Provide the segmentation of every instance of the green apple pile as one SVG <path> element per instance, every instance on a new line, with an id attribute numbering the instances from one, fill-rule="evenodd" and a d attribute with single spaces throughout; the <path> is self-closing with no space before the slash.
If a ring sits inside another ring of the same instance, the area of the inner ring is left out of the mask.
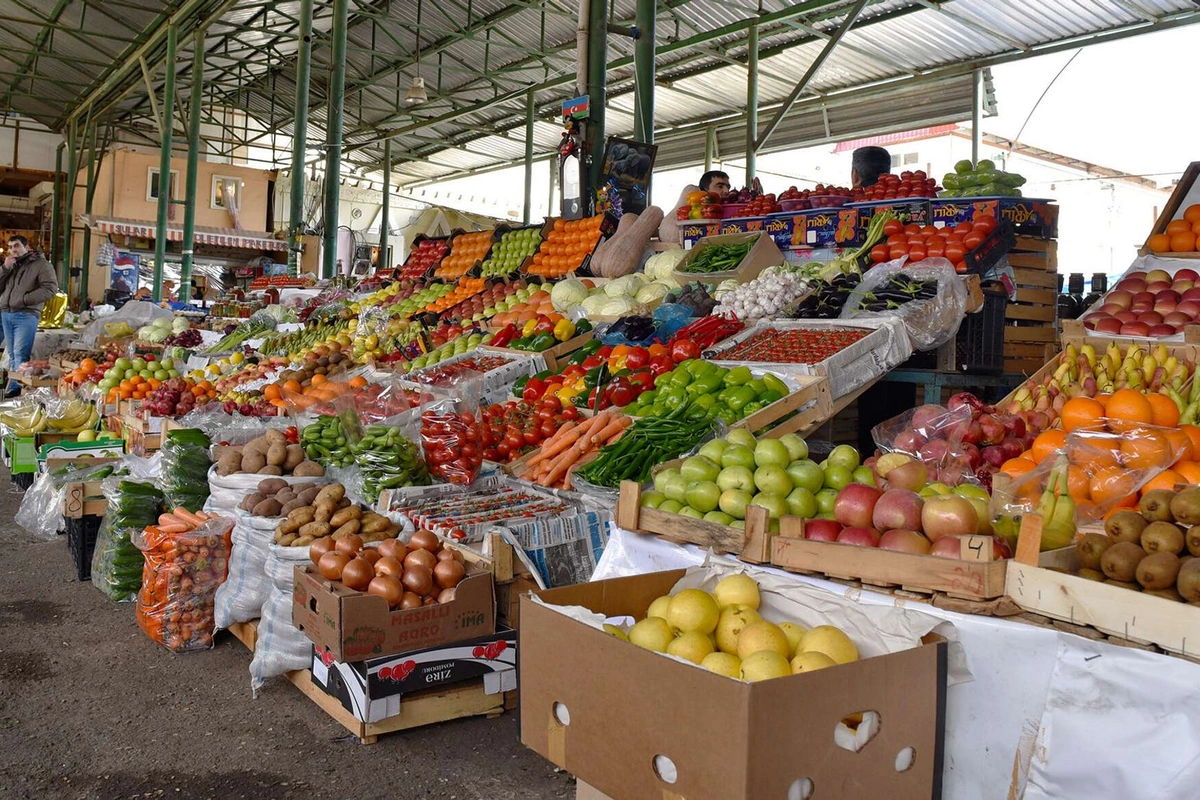
<path id="1" fill-rule="evenodd" d="M 434 284 L 426 288 L 420 290 L 395 305 L 393 313 L 400 316 L 409 316 L 453 291 L 455 287 L 451 284 Z"/>
<path id="2" fill-rule="evenodd" d="M 464 353 L 487 343 L 492 337 L 492 333 L 480 333 L 476 332 L 461 336 L 429 352 L 418 357 L 400 368 L 405 371 L 414 371 Z"/>
<path id="3" fill-rule="evenodd" d="M 173 359 L 167 358 L 160 361 L 148 361 L 142 358 L 129 359 L 122 357 L 115 360 L 112 367 L 104 372 L 103 378 L 97 383 L 98 388 L 105 392 L 117 386 L 124 380 L 140 377 L 148 380 L 152 378 L 163 381 L 178 377 L 179 373 Z"/>
<path id="4" fill-rule="evenodd" d="M 780 518 L 787 515 L 810 519 L 821 517 L 832 519 L 836 499 L 840 490 L 854 482 L 875 485 L 874 471 L 862 465 L 856 448 L 841 444 L 820 464 L 810 459 L 808 444 L 797 434 L 787 434 L 778 438 L 757 438 L 743 429 L 735 429 L 724 438 L 710 441 L 677 468 L 662 469 L 654 476 L 654 489 L 642 493 L 640 505 L 742 529 L 748 505 L 762 506 L 769 511 L 771 530 L 777 531 Z"/>
<path id="5" fill-rule="evenodd" d="M 541 234 L 538 228 L 525 228 L 504 233 L 498 243 L 493 247 L 487 260 L 482 264 L 481 273 L 483 277 L 506 276 L 515 272 L 526 259 L 537 251 L 541 243 Z"/>
<path id="6" fill-rule="evenodd" d="M 843 631 L 833 625 L 822 625 L 809 629 L 790 621 L 775 623 L 764 619 L 760 612 L 761 596 L 756 580 L 743 573 L 727 575 L 716 584 L 712 593 L 693 588 L 660 597 L 651 603 L 644 617 L 627 630 L 609 623 L 603 626 L 607 632 L 642 648 L 680 658 L 715 673 L 743 681 L 759 681 L 809 672 L 858 660 L 858 648 Z"/>

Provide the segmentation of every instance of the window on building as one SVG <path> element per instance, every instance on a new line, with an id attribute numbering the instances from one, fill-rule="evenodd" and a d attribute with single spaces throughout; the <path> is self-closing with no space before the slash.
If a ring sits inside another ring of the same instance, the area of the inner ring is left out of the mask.
<path id="1" fill-rule="evenodd" d="M 156 202 L 159 198 L 159 179 L 160 169 L 152 167 L 148 169 L 146 199 L 149 202 Z M 179 170 L 170 170 L 170 185 L 169 198 L 173 200 L 178 199 L 179 174 Z"/>
<path id="2" fill-rule="evenodd" d="M 212 179 L 210 209 L 227 209 L 227 196 L 234 208 L 241 209 L 241 194 L 244 183 L 241 179 L 229 176 L 214 175 Z"/>
<path id="3" fill-rule="evenodd" d="M 918 163 L 918 153 L 906 153 L 903 157 L 903 162 L 905 166 L 910 165 Z"/>

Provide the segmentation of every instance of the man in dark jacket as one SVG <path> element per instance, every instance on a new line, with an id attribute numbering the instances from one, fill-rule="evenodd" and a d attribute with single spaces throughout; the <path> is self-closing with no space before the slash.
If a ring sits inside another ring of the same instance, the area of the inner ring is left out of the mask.
<path id="1" fill-rule="evenodd" d="M 10 373 L 30 359 L 43 305 L 59 291 L 53 267 L 37 252 L 30 249 L 27 237 L 15 235 L 8 239 L 8 254 L 0 271 L 0 312 Z M 10 379 L 5 396 L 10 397 L 19 393 L 20 385 Z"/>

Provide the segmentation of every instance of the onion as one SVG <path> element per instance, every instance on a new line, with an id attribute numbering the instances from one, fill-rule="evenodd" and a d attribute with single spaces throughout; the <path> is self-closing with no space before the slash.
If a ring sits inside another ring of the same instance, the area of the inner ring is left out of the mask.
<path id="1" fill-rule="evenodd" d="M 392 557 L 398 561 L 402 560 L 407 552 L 407 549 L 403 543 L 396 539 L 387 539 L 380 543 L 378 549 L 381 555 Z"/>
<path id="2" fill-rule="evenodd" d="M 419 608 L 422 604 L 421 597 L 413 592 L 405 591 L 402 596 L 400 605 L 401 609 L 408 609 Z"/>
<path id="3" fill-rule="evenodd" d="M 322 556 L 334 549 L 335 543 L 333 539 L 327 536 L 319 538 L 313 541 L 310 546 L 309 555 L 311 560 L 314 564 L 318 564 Z"/>
<path id="4" fill-rule="evenodd" d="M 406 569 L 410 568 L 414 565 L 419 565 L 424 567 L 428 570 L 433 570 L 434 566 L 438 563 L 436 557 L 429 551 L 423 549 L 419 549 L 411 552 L 406 556 L 403 563 Z"/>
<path id="5" fill-rule="evenodd" d="M 352 556 L 357 555 L 362 548 L 363 544 L 363 540 L 357 534 L 349 534 L 337 540 L 335 548 L 337 552 Z"/>
<path id="6" fill-rule="evenodd" d="M 419 596 L 429 595 L 433 590 L 432 572 L 421 564 L 414 564 L 413 566 L 406 568 L 402 580 L 403 585 L 409 591 Z"/>
<path id="7" fill-rule="evenodd" d="M 419 548 L 427 551 L 435 555 L 441 547 L 441 543 L 436 534 L 427 530 L 422 529 L 414 532 L 410 540 L 409 545 L 410 550 Z"/>
<path id="8" fill-rule="evenodd" d="M 403 566 L 396 558 L 389 556 L 384 556 L 374 563 L 374 571 L 377 576 L 388 576 L 400 580 L 404 572 Z"/>
<path id="9" fill-rule="evenodd" d="M 382 557 L 382 555 L 377 548 L 369 547 L 364 547 L 359 554 L 359 557 L 365 559 L 373 565 Z"/>
<path id="10" fill-rule="evenodd" d="M 422 606 L 428 606 L 432 605 L 437 604 L 437 599 L 431 595 L 425 597 L 422 602 Z"/>
<path id="11" fill-rule="evenodd" d="M 403 594 L 403 588 L 399 580 L 387 575 L 374 577 L 370 582 L 367 589 L 367 593 L 382 597 L 388 602 L 389 608 L 395 608 L 401 601 Z"/>
<path id="12" fill-rule="evenodd" d="M 453 560 L 439 562 L 434 569 L 433 573 L 439 586 L 445 589 L 453 588 L 464 579 L 465 571 L 463 565 Z"/>
<path id="13" fill-rule="evenodd" d="M 445 588 L 437 595 L 437 603 L 442 604 L 453 602 L 456 596 L 456 588 Z"/>
<path id="14" fill-rule="evenodd" d="M 323 576 L 329 580 L 340 580 L 345 566 L 349 563 L 350 559 L 347 555 L 339 552 L 328 552 L 320 558 L 317 566 Z"/>
<path id="15" fill-rule="evenodd" d="M 342 571 L 342 581 L 347 587 L 356 591 L 365 591 L 374 577 L 374 570 L 370 562 L 362 558 L 355 558 L 347 563 Z"/>
<path id="16" fill-rule="evenodd" d="M 461 563 L 464 560 L 461 552 L 457 550 L 449 548 L 444 548 L 438 552 L 436 557 L 439 562 L 450 560 L 454 560 Z"/>

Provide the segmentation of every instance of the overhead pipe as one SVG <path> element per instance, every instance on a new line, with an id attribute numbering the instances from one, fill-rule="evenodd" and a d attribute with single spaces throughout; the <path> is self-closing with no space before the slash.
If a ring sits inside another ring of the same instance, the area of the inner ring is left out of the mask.
<path id="1" fill-rule="evenodd" d="M 635 138 L 650 145 L 654 140 L 654 111 L 656 71 L 656 42 L 655 38 L 656 20 L 656 0 L 637 0 L 636 9 L 636 27 L 634 31 L 635 88 L 634 121 Z"/>
<path id="2" fill-rule="evenodd" d="M 751 186 L 756 176 L 756 167 L 758 115 L 759 39 L 759 29 L 757 24 L 752 24 L 748 32 L 746 130 L 745 176 L 744 185 Z"/>

